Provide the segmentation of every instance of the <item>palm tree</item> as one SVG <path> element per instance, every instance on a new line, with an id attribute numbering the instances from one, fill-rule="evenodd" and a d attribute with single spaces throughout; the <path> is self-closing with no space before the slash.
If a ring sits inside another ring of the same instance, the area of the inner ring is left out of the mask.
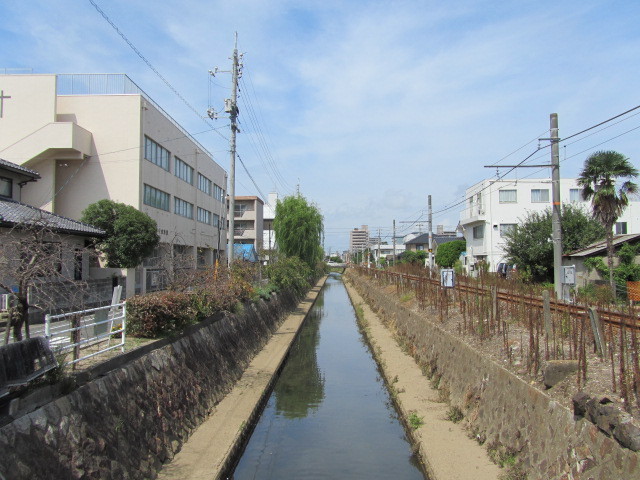
<path id="1" fill-rule="evenodd" d="M 613 274 L 613 226 L 628 204 L 628 195 L 637 193 L 638 185 L 629 180 L 638 176 L 638 171 L 623 154 L 615 151 L 598 151 L 589 156 L 586 160 L 582 171 L 577 181 L 578 185 L 582 187 L 582 195 L 585 200 L 591 200 L 594 217 L 604 225 L 606 232 L 607 253 L 610 285 L 615 299 L 615 286 Z"/>

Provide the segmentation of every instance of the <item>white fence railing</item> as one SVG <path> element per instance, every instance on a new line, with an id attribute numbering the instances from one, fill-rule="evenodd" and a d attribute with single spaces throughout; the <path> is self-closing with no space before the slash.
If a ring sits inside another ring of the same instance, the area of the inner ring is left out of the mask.
<path id="1" fill-rule="evenodd" d="M 126 325 L 126 302 L 112 305 L 56 315 L 45 315 L 45 335 L 49 341 L 49 345 L 56 355 L 66 355 L 62 365 L 75 364 L 79 362 L 117 348 L 121 348 L 124 353 Z M 72 359 L 66 360 L 70 353 Z M 113 340 L 118 343 L 112 344 Z"/>

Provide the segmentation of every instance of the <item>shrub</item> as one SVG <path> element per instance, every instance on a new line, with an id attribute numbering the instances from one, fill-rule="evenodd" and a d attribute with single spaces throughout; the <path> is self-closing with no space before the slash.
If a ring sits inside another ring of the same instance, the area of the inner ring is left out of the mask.
<path id="1" fill-rule="evenodd" d="M 296 257 L 279 258 L 275 263 L 271 264 L 266 267 L 265 272 L 271 282 L 280 290 L 289 290 L 299 295 L 305 292 L 309 287 L 312 274 L 311 270 L 308 265 Z"/>
<path id="2" fill-rule="evenodd" d="M 193 300 L 189 293 L 166 291 L 136 296 L 127 301 L 127 313 L 128 331 L 131 335 L 152 338 L 180 331 L 197 320 L 197 312 L 193 305 Z"/>

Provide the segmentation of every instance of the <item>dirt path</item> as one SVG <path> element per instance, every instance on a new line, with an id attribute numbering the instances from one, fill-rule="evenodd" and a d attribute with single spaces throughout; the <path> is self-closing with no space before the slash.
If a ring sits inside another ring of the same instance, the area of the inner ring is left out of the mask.
<path id="1" fill-rule="evenodd" d="M 261 411 L 260 406 L 270 393 L 271 386 L 307 314 L 313 305 L 327 277 L 325 275 L 307 295 L 294 312 L 288 316 L 264 348 L 253 360 L 231 392 L 221 401 L 208 419 L 198 427 L 171 462 L 164 466 L 157 478 L 163 480 L 208 480 L 220 478 L 243 444 L 249 426 Z"/>
<path id="2" fill-rule="evenodd" d="M 390 387 L 406 423 L 411 426 L 411 419 L 422 419 L 423 425 L 415 429 L 410 427 L 413 442 L 420 454 L 431 480 L 497 480 L 502 470 L 490 461 L 485 449 L 474 440 L 469 438 L 462 426 L 455 424 L 447 419 L 448 405 L 439 401 L 438 391 L 432 388 L 413 358 L 403 352 L 391 333 L 350 284 L 344 283 L 354 306 L 362 308 L 364 321 L 362 323 L 367 336 L 374 349 L 379 364 Z"/>

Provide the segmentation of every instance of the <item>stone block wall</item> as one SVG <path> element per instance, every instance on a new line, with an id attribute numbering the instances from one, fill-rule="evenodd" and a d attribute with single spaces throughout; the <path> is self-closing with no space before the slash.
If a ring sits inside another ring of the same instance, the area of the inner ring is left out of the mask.
<path id="1" fill-rule="evenodd" d="M 0 479 L 150 479 L 155 477 L 162 464 L 171 459 L 195 428 L 200 424 L 240 377 L 252 358 L 266 343 L 288 311 L 295 307 L 296 299 L 291 296 L 274 296 L 270 301 L 247 305 L 242 314 L 212 318 L 191 327 L 179 338 L 157 342 L 156 348 L 134 351 L 117 358 L 108 371 L 102 366 L 81 376 L 86 382 L 67 395 L 61 396 L 0 427 Z"/>
<path id="2" fill-rule="evenodd" d="M 394 296 L 389 296 L 381 287 L 351 272 L 348 277 L 360 293 L 385 322 L 392 323 L 404 341 L 412 347 L 417 361 L 433 374 L 440 378 L 440 388 L 448 389 L 451 403 L 463 411 L 470 430 L 489 444 L 499 444 L 516 450 L 529 479 L 552 480 L 587 479 L 599 480 L 640 479 L 640 455 L 619 445 L 616 441 L 603 433 L 593 424 L 583 419 L 576 422 L 571 411 L 553 400 L 542 391 L 525 382 L 459 339 L 401 305 Z"/>

